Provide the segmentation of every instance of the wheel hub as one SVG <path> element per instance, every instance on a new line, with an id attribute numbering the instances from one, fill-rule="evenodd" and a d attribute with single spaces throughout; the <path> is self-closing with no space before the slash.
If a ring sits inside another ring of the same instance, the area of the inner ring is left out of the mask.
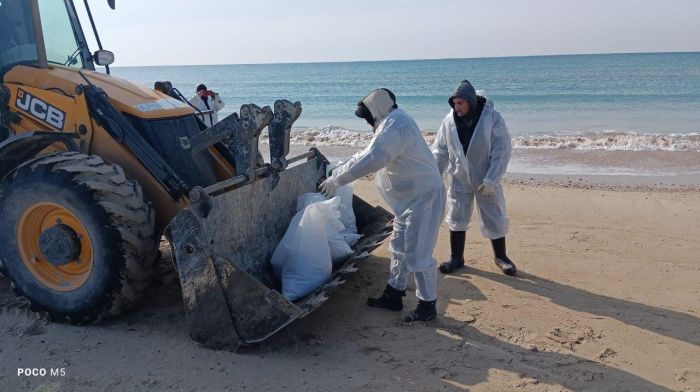
<path id="1" fill-rule="evenodd" d="M 79 288 L 89 279 L 93 265 L 93 253 L 92 242 L 88 231 L 81 221 L 73 212 L 57 204 L 46 202 L 40 202 L 27 208 L 20 218 L 17 227 L 17 246 L 23 262 L 27 269 L 34 277 L 48 288 L 58 291 L 71 291 Z"/>
<path id="2" fill-rule="evenodd" d="M 78 258 L 81 251 L 81 243 L 78 234 L 69 226 L 62 224 L 57 224 L 41 232 L 39 243 L 39 248 L 41 253 L 46 261 L 56 266 L 62 266 Z"/>

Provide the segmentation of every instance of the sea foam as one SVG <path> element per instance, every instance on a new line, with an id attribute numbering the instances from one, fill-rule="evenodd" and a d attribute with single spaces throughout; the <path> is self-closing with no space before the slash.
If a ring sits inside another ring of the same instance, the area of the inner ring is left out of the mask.
<path id="1" fill-rule="evenodd" d="M 559 149 L 582 150 L 633 151 L 661 151 L 684 152 L 700 152 L 700 133 L 674 133 L 670 134 L 625 132 L 619 131 L 604 131 L 600 132 L 555 132 L 550 134 L 521 135 L 512 137 L 513 148 L 520 149 Z M 304 146 L 343 146 L 359 148 L 365 147 L 371 142 L 373 135 L 370 131 L 357 131 L 330 125 L 319 128 L 296 128 L 292 130 L 290 137 L 290 143 Z M 423 135 L 428 143 L 433 143 L 435 136 L 435 131 L 423 130 Z M 262 142 L 268 141 L 266 133 L 262 135 Z"/>
<path id="2" fill-rule="evenodd" d="M 595 132 L 574 134 L 562 133 L 556 133 L 552 135 L 526 135 L 514 137 L 512 143 L 514 148 L 531 149 L 561 149 L 584 150 L 631 151 L 662 151 L 685 152 L 700 152 L 700 133 L 674 134 L 653 134 L 630 132 L 606 131 L 604 132 Z"/>

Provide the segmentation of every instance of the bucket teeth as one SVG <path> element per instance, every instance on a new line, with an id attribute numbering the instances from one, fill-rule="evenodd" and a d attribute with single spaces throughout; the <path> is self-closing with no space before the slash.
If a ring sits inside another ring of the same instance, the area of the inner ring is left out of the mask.
<path id="1" fill-rule="evenodd" d="M 262 130 L 269 124 L 273 117 L 273 113 L 269 106 L 261 107 L 254 104 L 246 104 L 241 106 L 240 111 L 240 126 L 233 134 L 229 140 L 228 146 L 234 156 L 237 175 L 245 175 L 251 182 L 254 178 L 254 173 L 258 160 L 258 156 L 259 136 Z"/>
<path id="2" fill-rule="evenodd" d="M 289 152 L 290 136 L 291 128 L 293 124 L 299 117 L 302 111 L 302 107 L 300 102 L 293 103 L 287 100 L 277 100 L 274 105 L 274 114 L 269 126 L 270 160 L 273 168 L 278 171 L 286 170 L 287 164 L 286 156 Z"/>

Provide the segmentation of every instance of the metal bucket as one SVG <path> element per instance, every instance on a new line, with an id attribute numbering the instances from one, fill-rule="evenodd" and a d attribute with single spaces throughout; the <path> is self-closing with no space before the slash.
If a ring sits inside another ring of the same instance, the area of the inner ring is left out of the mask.
<path id="1" fill-rule="evenodd" d="M 359 234 L 363 235 L 350 258 L 334 270 L 331 280 L 311 294 L 294 302 L 287 301 L 280 293 L 280 284 L 273 275 L 270 260 L 273 252 L 285 233 L 292 218 L 295 214 L 298 195 L 316 191 L 319 180 L 325 177 L 325 158 L 318 154 L 309 153 L 308 161 L 228 191 L 221 185 L 207 190 L 199 189 L 193 195 L 191 205 L 180 212 L 170 223 L 175 257 L 192 338 L 208 348 L 235 350 L 242 345 L 263 341 L 295 320 L 308 314 L 328 299 L 328 295 L 344 281 L 344 275 L 356 271 L 356 264 L 368 256 L 391 234 L 393 215 L 380 207 L 374 207 L 354 196 L 353 205 Z"/>

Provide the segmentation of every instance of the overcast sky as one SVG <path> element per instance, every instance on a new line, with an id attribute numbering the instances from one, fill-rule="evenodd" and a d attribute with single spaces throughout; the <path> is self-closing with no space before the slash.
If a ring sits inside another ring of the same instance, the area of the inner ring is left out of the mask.
<path id="1" fill-rule="evenodd" d="M 588 53 L 700 51 L 700 1 L 696 0 L 460 0 L 359 0 L 347 1 L 325 0 L 200 0 L 117 0 L 117 9 L 112 11 L 105 0 L 91 0 L 90 4 L 105 48 L 116 53 L 116 66 L 141 65 L 225 64 L 344 61 L 512 56 Z M 93 35 L 87 24 L 83 27 L 87 36 Z M 80 11 L 83 1 L 75 1 Z"/>

